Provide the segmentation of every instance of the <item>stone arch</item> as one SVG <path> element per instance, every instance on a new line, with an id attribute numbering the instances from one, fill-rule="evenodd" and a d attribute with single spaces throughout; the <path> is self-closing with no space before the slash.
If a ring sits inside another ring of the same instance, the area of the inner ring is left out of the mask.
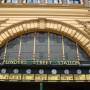
<path id="1" fill-rule="evenodd" d="M 60 21 L 50 20 L 52 19 L 38 18 L 40 19 L 27 20 L 17 23 L 6 28 L 0 32 L 0 47 L 6 43 L 8 41 L 20 35 L 30 32 L 40 31 L 44 32 L 42 31 L 47 32 L 51 32 L 55 33 L 62 34 L 71 39 L 82 47 L 90 57 L 90 37 L 85 33 L 81 31 L 75 27 L 66 23 Z"/>

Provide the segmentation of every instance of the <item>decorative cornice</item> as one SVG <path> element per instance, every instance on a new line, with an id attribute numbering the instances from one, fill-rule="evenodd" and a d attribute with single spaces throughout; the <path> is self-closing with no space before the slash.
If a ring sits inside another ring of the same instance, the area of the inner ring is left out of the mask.
<path id="1" fill-rule="evenodd" d="M 89 16 L 90 18 L 90 15 L 88 9 L 71 9 L 65 8 L 67 9 L 57 8 L 59 9 L 55 8 L 40 8 L 42 7 L 37 8 L 33 7 L 35 8 L 17 8 L 19 9 L 15 8 L 0 8 L 0 16 L 12 16 L 10 15 L 15 16 L 64 16 L 62 15 L 71 16 Z"/>

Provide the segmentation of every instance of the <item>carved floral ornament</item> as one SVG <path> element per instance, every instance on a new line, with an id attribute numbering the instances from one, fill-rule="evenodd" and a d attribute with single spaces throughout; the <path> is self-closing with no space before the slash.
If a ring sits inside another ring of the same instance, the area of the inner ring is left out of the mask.
<path id="1" fill-rule="evenodd" d="M 78 23 L 82 25 L 83 25 L 83 29 L 89 36 L 90 34 L 90 21 L 83 21 L 77 20 Z"/>
<path id="2" fill-rule="evenodd" d="M 90 39 L 89 35 L 88 35 L 82 31 L 75 27 L 69 24 L 65 23 L 61 21 L 58 21 L 50 19 L 42 18 L 37 18 L 39 19 L 25 20 L 24 21 L 14 24 L 15 25 L 11 25 L 7 27 L 1 31 L 0 32 L 0 46 L 4 45 L 6 42 L 22 34 L 24 34 L 28 32 L 42 31 L 51 32 L 55 33 L 62 34 L 76 42 L 82 47 L 83 47 L 84 50 L 89 54 L 90 54 Z M 8 20 L 7 18 L 6 22 Z"/>

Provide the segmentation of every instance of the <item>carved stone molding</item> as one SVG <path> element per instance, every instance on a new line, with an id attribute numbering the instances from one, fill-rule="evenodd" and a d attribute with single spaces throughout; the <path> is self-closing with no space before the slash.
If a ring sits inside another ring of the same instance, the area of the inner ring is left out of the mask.
<path id="1" fill-rule="evenodd" d="M 90 21 L 83 21 L 77 20 L 78 23 L 82 25 L 83 25 L 83 29 L 86 33 L 90 35 Z"/>
<path id="2" fill-rule="evenodd" d="M 44 18 L 39 18 L 39 28 L 41 29 L 45 29 L 46 19 Z"/>
<path id="3" fill-rule="evenodd" d="M 0 20 L 0 25 L 7 22 L 9 19 L 4 19 L 6 20 Z"/>

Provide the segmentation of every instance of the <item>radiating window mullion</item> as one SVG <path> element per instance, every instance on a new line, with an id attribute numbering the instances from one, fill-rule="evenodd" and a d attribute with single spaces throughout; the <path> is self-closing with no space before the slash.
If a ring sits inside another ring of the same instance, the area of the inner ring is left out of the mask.
<path id="1" fill-rule="evenodd" d="M 65 60 L 65 52 L 64 41 L 64 36 L 62 34 L 62 59 Z"/>
<path id="2" fill-rule="evenodd" d="M 7 47 L 8 41 L 5 46 L 4 52 L 4 56 L 3 59 L 5 63 L 6 61 L 7 57 L 6 59 L 7 55 Z"/>
<path id="3" fill-rule="evenodd" d="M 35 62 L 36 56 L 36 31 L 34 34 L 34 42 L 33 53 L 33 59 Z"/>
<path id="4" fill-rule="evenodd" d="M 18 61 L 21 60 L 21 54 L 22 42 L 22 36 L 20 36 L 19 48 L 18 57 Z"/>
<path id="5" fill-rule="evenodd" d="M 76 42 L 76 47 L 77 51 L 76 49 L 77 53 L 77 60 L 80 61 L 79 51 L 77 43 Z"/>
<path id="6" fill-rule="evenodd" d="M 50 33 L 48 31 L 48 60 L 50 60 Z"/>

